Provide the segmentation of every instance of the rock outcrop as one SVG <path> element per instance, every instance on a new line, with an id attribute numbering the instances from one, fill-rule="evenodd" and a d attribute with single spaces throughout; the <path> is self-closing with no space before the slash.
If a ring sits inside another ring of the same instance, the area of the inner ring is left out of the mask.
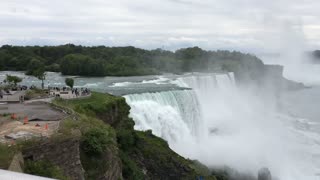
<path id="1" fill-rule="evenodd" d="M 40 141 L 36 144 L 25 149 L 24 149 L 22 153 L 25 160 L 33 160 L 31 161 L 45 160 L 49 161 L 60 168 L 61 168 L 65 176 L 72 178 L 70 179 L 84 180 L 84 170 L 81 163 L 79 146 L 80 144 L 79 139 L 74 137 L 75 138 L 69 138 L 61 140 L 55 140 L 49 139 Z"/>
<path id="2" fill-rule="evenodd" d="M 108 149 L 106 153 L 104 155 L 109 163 L 109 165 L 102 177 L 99 178 L 102 180 L 117 180 L 122 179 L 122 167 L 121 160 L 119 157 L 118 153 L 116 154 L 114 153 L 118 151 L 116 150 Z"/>

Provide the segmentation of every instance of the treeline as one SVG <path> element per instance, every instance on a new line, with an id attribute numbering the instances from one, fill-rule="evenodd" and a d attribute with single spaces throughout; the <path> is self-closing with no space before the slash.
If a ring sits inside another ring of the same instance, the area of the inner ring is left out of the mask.
<path id="1" fill-rule="evenodd" d="M 254 66 L 262 64 L 261 60 L 252 55 L 233 51 L 206 51 L 196 47 L 180 49 L 174 52 L 159 49 L 153 50 L 146 50 L 130 46 L 126 47 L 112 47 L 98 46 L 92 47 L 78 46 L 71 44 L 57 46 L 15 46 L 5 45 L 0 48 L 0 71 L 4 70 L 25 71 L 30 74 L 36 69 L 43 68 L 47 71 L 60 72 L 65 75 L 101 76 L 121 76 L 144 75 L 158 74 L 167 72 L 172 73 L 180 73 L 194 71 L 217 71 L 224 70 L 233 71 L 239 67 Z"/>

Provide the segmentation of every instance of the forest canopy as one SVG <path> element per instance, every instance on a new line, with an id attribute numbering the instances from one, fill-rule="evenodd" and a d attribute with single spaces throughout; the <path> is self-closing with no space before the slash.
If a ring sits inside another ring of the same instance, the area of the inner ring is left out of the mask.
<path id="1" fill-rule="evenodd" d="M 218 71 L 235 71 L 239 66 L 258 65 L 264 64 L 255 56 L 234 51 L 205 51 L 198 47 L 184 48 L 173 52 L 160 49 L 150 50 L 146 50 L 130 46 L 126 47 L 117 47 L 95 46 L 91 47 L 79 46 L 71 44 L 57 46 L 15 46 L 5 45 L 0 48 L 0 70 L 26 71 L 27 74 L 32 74 L 35 69 L 43 68 L 47 71 L 60 72 L 65 75 L 100 76 L 122 76 L 145 75 L 149 75 L 165 73 L 181 73 L 195 71 L 207 72 Z"/>

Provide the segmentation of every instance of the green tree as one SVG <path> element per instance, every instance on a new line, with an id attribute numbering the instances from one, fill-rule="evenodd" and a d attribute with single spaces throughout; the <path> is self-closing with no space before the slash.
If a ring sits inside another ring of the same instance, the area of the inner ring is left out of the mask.
<path id="1" fill-rule="evenodd" d="M 36 73 L 39 73 L 34 71 L 38 71 L 40 69 L 44 69 L 44 63 L 40 61 L 42 60 L 35 58 L 33 58 L 29 63 L 27 67 L 27 69 L 26 74 L 28 75 L 32 75 Z"/>
<path id="2" fill-rule="evenodd" d="M 34 69 L 33 74 L 30 75 L 34 76 L 40 80 L 41 80 L 41 86 L 43 90 L 44 88 L 44 81 L 46 78 L 46 73 L 44 69 L 45 68 L 39 68 L 35 70 Z"/>
<path id="3" fill-rule="evenodd" d="M 40 81 L 41 79 L 41 86 L 43 90 L 44 88 L 44 81 L 46 78 L 45 66 L 43 62 L 39 59 L 33 58 L 28 65 L 28 70 L 26 72 L 27 75 L 30 75 L 35 77 L 39 79 Z"/>
<path id="4" fill-rule="evenodd" d="M 5 78 L 6 82 L 8 82 L 9 84 L 13 84 L 12 83 L 16 86 L 18 83 L 22 82 L 22 78 L 16 76 L 12 76 L 7 74 L 6 76 L 6 80 Z"/>
<path id="5" fill-rule="evenodd" d="M 73 88 L 74 84 L 74 79 L 72 78 L 66 78 L 65 80 L 65 84 L 71 88 Z"/>
<path id="6" fill-rule="evenodd" d="M 60 65 L 55 63 L 53 64 L 52 64 L 48 66 L 46 66 L 46 71 L 55 72 L 59 72 L 60 70 Z"/>

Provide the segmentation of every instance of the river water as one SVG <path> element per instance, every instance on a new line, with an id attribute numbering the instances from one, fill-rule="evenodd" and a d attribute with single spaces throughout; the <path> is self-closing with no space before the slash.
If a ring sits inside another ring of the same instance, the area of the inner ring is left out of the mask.
<path id="1" fill-rule="evenodd" d="M 135 128 L 139 130 L 151 129 L 155 135 L 167 140 L 172 149 L 185 157 L 198 160 L 211 167 L 219 167 L 226 165 L 241 171 L 255 173 L 262 167 L 268 167 L 276 178 L 287 180 L 318 180 L 320 172 L 320 110 L 320 87 L 318 82 L 309 81 L 310 88 L 294 91 L 282 92 L 280 97 L 275 98 L 271 95 L 258 93 L 251 89 L 244 89 L 236 86 L 232 73 L 226 74 L 205 74 L 193 73 L 182 75 L 144 76 L 136 77 L 107 77 L 101 78 L 75 77 L 75 87 L 86 87 L 101 92 L 106 92 L 116 95 L 124 96 L 131 107 L 130 115 L 136 123 Z M 40 86 L 40 81 L 35 78 L 26 76 L 21 72 L 0 72 L 0 82 L 4 79 L 6 74 L 15 75 L 23 77 L 22 84 Z M 63 86 L 65 77 L 57 73 L 48 73 L 45 84 L 51 86 Z"/>

